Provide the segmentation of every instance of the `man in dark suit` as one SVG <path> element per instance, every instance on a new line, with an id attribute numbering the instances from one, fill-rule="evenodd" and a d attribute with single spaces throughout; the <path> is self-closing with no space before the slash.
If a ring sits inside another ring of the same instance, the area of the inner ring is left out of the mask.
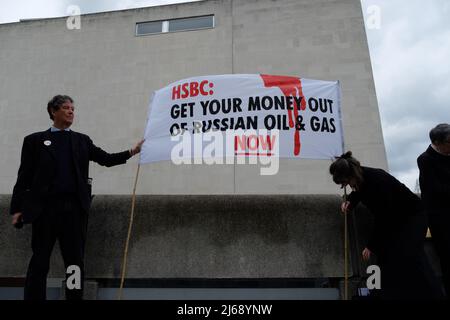
<path id="1" fill-rule="evenodd" d="M 428 223 L 432 238 L 433 243 L 440 260 L 444 285 L 448 299 L 450 296 L 450 124 L 439 124 L 429 132 L 431 144 L 424 153 L 419 156 L 417 161 L 420 173 L 419 179 L 421 191 L 421 196 L 427 213 Z"/>
<path id="2" fill-rule="evenodd" d="M 57 95 L 49 101 L 47 108 L 50 118 L 53 122 L 53 126 L 46 131 L 34 133 L 24 138 L 21 156 L 21 161 L 17 181 L 13 190 L 10 212 L 12 216 L 12 222 L 16 227 L 24 223 L 32 223 L 32 248 L 33 254 L 28 268 L 23 299 L 30 300 L 44 300 L 46 296 L 46 281 L 49 268 L 49 263 L 54 244 L 58 238 L 66 270 L 71 265 L 77 266 L 81 272 L 81 284 L 83 283 L 84 267 L 84 249 L 86 237 L 87 217 L 91 202 L 91 180 L 88 173 L 89 167 L 89 161 L 94 161 L 103 166 L 109 167 L 125 163 L 131 157 L 140 152 L 143 140 L 129 150 L 111 154 L 94 145 L 91 139 L 86 135 L 70 130 L 74 117 L 73 99 L 64 95 Z M 82 299 L 83 289 L 82 284 L 80 289 L 66 289 L 66 299 Z"/>

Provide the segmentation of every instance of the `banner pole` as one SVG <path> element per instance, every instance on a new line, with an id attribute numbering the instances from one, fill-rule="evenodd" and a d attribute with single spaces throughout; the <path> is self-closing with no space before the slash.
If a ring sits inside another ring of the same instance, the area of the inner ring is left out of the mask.
<path id="1" fill-rule="evenodd" d="M 136 189 L 139 173 L 140 165 L 140 161 L 137 168 L 137 170 L 134 185 L 132 199 L 131 211 L 129 224 L 127 237 L 124 252 L 122 265 L 120 285 L 118 295 L 118 300 L 121 300 L 124 281 L 126 271 L 127 261 L 127 257 L 129 244 L 133 222 L 134 216 L 135 203 L 136 195 Z"/>
<path id="2" fill-rule="evenodd" d="M 347 239 L 348 235 L 348 231 L 347 212 L 344 212 L 344 300 L 348 300 L 348 241 Z M 347 200 L 347 194 L 346 185 L 344 188 L 344 198 L 346 202 Z"/>

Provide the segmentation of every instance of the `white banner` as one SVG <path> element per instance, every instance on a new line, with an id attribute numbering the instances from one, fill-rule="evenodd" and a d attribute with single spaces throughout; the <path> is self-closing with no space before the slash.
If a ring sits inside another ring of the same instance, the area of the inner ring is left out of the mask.
<path id="1" fill-rule="evenodd" d="M 154 92 L 149 108 L 145 137 L 140 159 L 141 163 L 178 159 L 187 163 L 202 163 L 197 160 L 216 157 L 253 156 L 322 159 L 330 159 L 343 153 L 343 135 L 341 123 L 340 96 L 339 82 L 307 79 L 288 76 L 280 76 L 249 74 L 219 75 L 204 76 L 180 80 Z"/>

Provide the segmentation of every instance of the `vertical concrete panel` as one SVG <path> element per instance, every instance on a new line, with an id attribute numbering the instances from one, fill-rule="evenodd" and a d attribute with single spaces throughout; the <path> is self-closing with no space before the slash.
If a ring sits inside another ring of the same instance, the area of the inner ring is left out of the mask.
<path id="1" fill-rule="evenodd" d="M 335 1 L 327 0 L 312 1 L 302 0 L 280 0 L 276 1 L 262 0 L 233 0 L 233 11 L 234 73 L 263 73 L 299 76 L 305 78 L 329 80 L 340 80 L 342 88 L 342 112 L 346 149 L 351 149 L 364 164 L 387 169 L 387 164 L 378 109 L 377 105 L 360 1 L 354 0 Z M 330 161 L 281 159 L 280 170 L 276 176 L 260 176 L 258 167 L 236 166 L 236 193 L 334 193 L 338 189 L 332 184 L 327 172 Z"/>

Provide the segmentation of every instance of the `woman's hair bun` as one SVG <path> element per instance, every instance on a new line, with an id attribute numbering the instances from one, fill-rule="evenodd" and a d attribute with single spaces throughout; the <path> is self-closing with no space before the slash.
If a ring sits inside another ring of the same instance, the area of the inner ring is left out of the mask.
<path id="1" fill-rule="evenodd" d="M 350 151 L 348 151 L 346 152 L 341 155 L 337 157 L 334 158 L 337 160 L 344 159 L 346 160 L 352 158 L 352 152 Z"/>
<path id="2" fill-rule="evenodd" d="M 348 159 L 352 157 L 352 153 L 351 151 L 347 151 L 347 152 L 341 155 L 340 157 L 344 159 Z"/>

